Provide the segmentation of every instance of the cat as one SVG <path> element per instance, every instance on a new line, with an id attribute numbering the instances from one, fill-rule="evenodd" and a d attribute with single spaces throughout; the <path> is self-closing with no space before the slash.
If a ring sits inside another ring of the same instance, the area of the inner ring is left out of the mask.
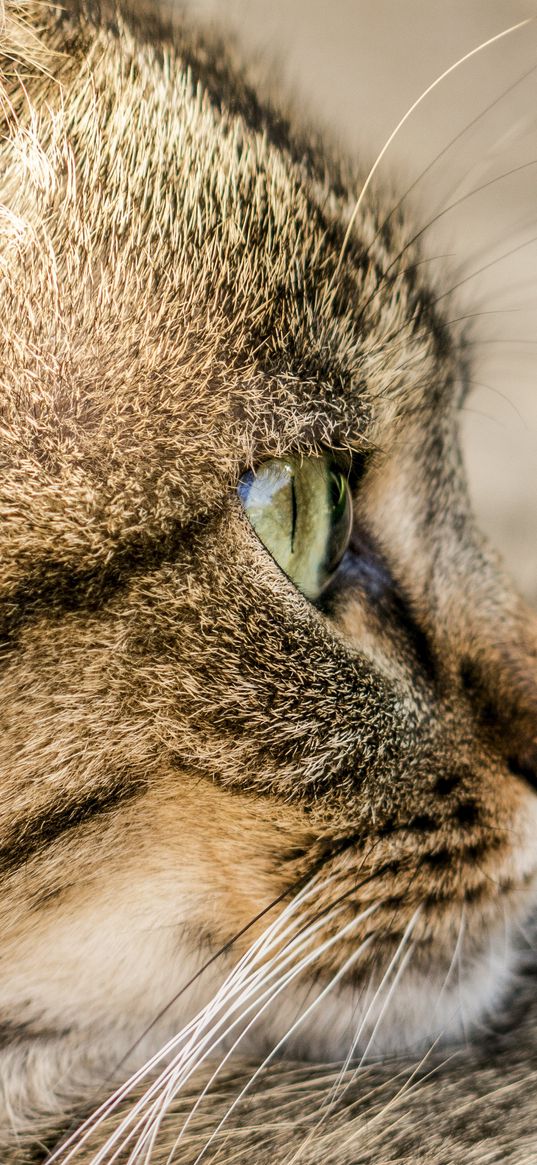
<path id="1" fill-rule="evenodd" d="M 537 1153 L 533 1098 L 536 1028 L 531 951 L 520 938 L 535 905 L 537 866 L 537 618 L 517 595 L 473 519 L 460 451 L 459 411 L 470 381 L 472 342 L 465 321 L 454 321 L 452 277 L 436 283 L 417 243 L 413 220 L 318 137 L 300 128 L 259 88 L 220 37 L 141 5 L 24 0 L 6 5 L 2 30 L 1 251 L 2 794 L 1 1160 L 6 1163 L 130 1161 L 383 1162 L 531 1162 Z"/>

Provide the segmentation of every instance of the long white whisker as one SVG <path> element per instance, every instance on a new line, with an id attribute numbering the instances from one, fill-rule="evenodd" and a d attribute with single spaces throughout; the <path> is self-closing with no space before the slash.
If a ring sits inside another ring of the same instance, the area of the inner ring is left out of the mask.
<path id="1" fill-rule="evenodd" d="M 155 1109 L 164 1115 L 166 1107 L 162 1098 L 162 1086 L 165 1085 L 169 1103 L 201 1065 L 246 1017 L 254 1010 L 254 1016 L 246 1029 L 242 1029 L 233 1047 L 234 1049 L 259 1016 L 287 984 L 321 954 L 327 944 L 308 952 L 298 964 L 295 957 L 308 945 L 315 932 L 338 912 L 334 912 L 317 920 L 285 947 L 278 962 L 278 956 L 265 968 L 261 968 L 246 984 L 246 990 L 218 1020 L 198 1044 L 194 1046 L 186 1063 L 184 1054 L 169 1066 L 159 1078 L 158 1085 L 160 1094 L 153 1106 L 153 1111 L 137 1125 L 137 1130 L 143 1122 L 147 1131 L 142 1131 L 135 1147 L 136 1151 L 140 1148 L 147 1136 L 151 1136 L 153 1113 Z M 244 1003 L 253 993 L 253 988 L 259 987 L 264 988 L 261 994 L 256 994 L 252 1002 L 245 1008 Z M 281 976 L 281 970 L 290 962 L 292 966 L 285 976 Z M 226 1026 L 226 1021 L 237 1011 L 239 1016 Z M 266 987 L 269 982 L 279 975 L 275 987 Z M 206 1090 L 205 1088 L 195 1106 L 199 1103 Z M 231 1052 L 227 1053 L 223 1063 L 228 1059 Z M 134 1135 L 131 1129 L 129 1139 Z M 193 1115 L 194 1109 L 186 1121 Z M 372 912 L 373 906 L 367 912 Z"/>
<path id="2" fill-rule="evenodd" d="M 184 1125 L 179 1140 L 207 1091 L 237 1046 L 279 994 L 296 978 L 347 932 L 377 908 L 375 903 L 364 912 L 351 921 L 347 926 L 312 950 L 308 951 L 302 959 L 296 962 L 296 951 L 291 952 L 285 959 L 285 964 L 292 962 L 291 969 L 277 979 L 275 984 L 256 996 L 253 1002 L 247 1007 L 240 1010 L 238 1018 L 226 1029 L 205 1049 L 202 1057 L 198 1056 L 193 1070 L 209 1057 L 219 1044 L 250 1014 L 254 1012 L 252 1019 L 245 1027 L 241 1027 L 238 1037 L 219 1064 L 210 1080 L 198 1098 Z M 184 1085 L 185 1079 L 176 1080 L 171 1082 L 173 1086 L 172 1098 Z M 298 949 L 299 952 L 308 942 L 302 941 Z M 281 970 L 281 963 L 275 968 L 278 974 Z M 269 978 L 274 978 L 274 970 Z M 317 930 L 321 920 L 316 925 Z M 312 937 L 309 933 L 307 940 Z M 322 922 L 327 922 L 325 917 Z"/>
<path id="3" fill-rule="evenodd" d="M 354 918 L 339 931 L 328 939 L 318 948 L 303 959 L 298 973 L 317 959 L 322 954 L 336 943 L 340 941 L 362 921 L 369 916 L 378 908 L 378 904 L 374 904 Z M 240 1040 L 257 1020 L 259 1016 L 280 992 L 283 987 L 296 976 L 294 967 L 291 975 L 287 977 L 285 983 L 276 983 L 276 990 L 270 997 L 259 1012 L 257 1012 L 245 1030 L 239 1037 Z M 222 1067 L 235 1049 L 239 1041 L 238 1039 L 229 1050 L 208 1084 L 206 1092 L 211 1085 Z"/>
<path id="4" fill-rule="evenodd" d="M 254 944 L 240 961 L 241 975 L 237 974 L 237 967 L 228 977 L 213 999 L 175 1040 L 175 1046 L 188 1031 L 190 1037 L 186 1045 L 153 1083 L 114 1131 L 95 1159 L 93 1165 L 100 1165 L 115 1143 L 121 1142 L 121 1149 L 148 1123 L 148 1115 L 142 1112 L 152 1100 L 152 1108 L 159 1107 L 162 1090 L 170 1080 L 176 1080 L 176 1091 L 185 1084 L 195 1070 L 212 1052 L 226 1034 L 225 1023 L 234 1012 L 239 1011 L 239 1018 L 226 1028 L 228 1032 L 245 1017 L 244 1000 L 253 994 L 253 988 L 273 977 L 311 941 L 312 936 L 327 920 L 326 915 L 311 923 L 281 949 L 282 938 L 289 932 L 289 925 L 279 934 L 277 920 Z M 286 916 L 290 915 L 320 888 L 318 883 L 313 887 L 309 886 L 303 896 L 297 896 L 285 911 Z M 204 1037 L 200 1040 L 200 1033 L 221 1007 L 229 1003 L 229 995 L 237 995 L 232 1005 L 220 1015 L 217 1024 L 212 1024 Z M 259 963 L 261 950 L 265 954 L 276 945 L 278 950 L 271 960 L 252 972 L 249 962 Z M 299 915 L 293 926 L 300 924 L 303 916 Z M 339 908 L 328 912 L 328 917 L 339 912 Z M 258 995 L 255 1004 L 251 1004 L 246 1013 L 259 1003 Z M 218 1038 L 213 1037 L 220 1028 Z M 81 1145 L 79 1141 L 72 1153 Z M 320 885 L 327 885 L 331 878 Z"/>
<path id="5" fill-rule="evenodd" d="M 374 176 L 385 155 L 395 138 L 409 118 L 434 89 L 446 79 L 453 72 L 476 55 L 492 45 L 532 22 L 534 18 L 530 17 L 513 25 L 483 42 L 465 54 L 440 74 L 420 95 L 412 104 L 390 134 L 379 153 L 366 178 L 353 210 L 346 229 L 334 275 L 331 282 L 333 283 L 339 273 L 343 259 L 358 213 Z"/>
<path id="6" fill-rule="evenodd" d="M 153 1055 L 90 1116 L 53 1154 L 49 1159 L 51 1163 L 60 1159 L 60 1153 L 65 1164 L 70 1161 L 96 1129 L 117 1107 L 121 1102 L 162 1060 L 167 1058 L 180 1043 L 185 1041 L 189 1035 L 193 1038 L 200 1023 L 223 997 L 228 998 L 233 989 L 237 989 L 246 971 L 261 960 L 273 946 L 279 945 L 293 927 L 292 916 L 314 895 L 329 885 L 334 879 L 330 876 L 320 881 L 316 876 L 301 890 L 252 944 L 238 962 L 208 1005 Z M 143 1098 L 128 1115 L 134 1118 Z"/>
<path id="7" fill-rule="evenodd" d="M 362 942 L 358 948 L 348 957 L 336 974 L 323 990 L 294 1022 L 291 1027 L 278 1042 L 254 1073 L 230 1106 L 202 1150 L 195 1159 L 193 1165 L 199 1165 L 201 1158 L 219 1132 L 230 1115 L 257 1078 L 295 1031 L 342 978 L 361 954 L 368 948 L 373 940 L 371 936 Z M 342 936 L 347 927 L 335 939 Z M 170 1157 L 167 1164 L 170 1165 L 172 1158 Z"/>
<path id="8" fill-rule="evenodd" d="M 418 907 L 409 922 L 400 941 L 360 1022 L 344 1062 L 323 1103 L 323 1111 L 318 1121 L 289 1163 L 289 1165 L 294 1165 L 312 1138 L 329 1117 L 335 1103 L 341 1099 L 352 1084 L 365 1059 L 393 993 L 411 953 L 411 949 L 407 951 L 402 961 L 401 956 L 408 941 L 420 913 L 420 907 Z M 373 1031 L 356 1070 L 352 1074 L 343 1091 L 341 1089 L 342 1082 L 353 1058 L 364 1028 L 373 1008 L 392 972 L 399 962 L 395 976 L 378 1017 Z"/>

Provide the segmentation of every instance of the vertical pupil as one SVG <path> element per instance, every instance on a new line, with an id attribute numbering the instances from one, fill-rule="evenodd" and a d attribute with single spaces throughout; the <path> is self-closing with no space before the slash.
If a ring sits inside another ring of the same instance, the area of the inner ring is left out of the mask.
<path id="1" fill-rule="evenodd" d="M 297 517 L 297 503 L 295 481 L 294 474 L 291 479 L 291 552 L 294 552 Z"/>

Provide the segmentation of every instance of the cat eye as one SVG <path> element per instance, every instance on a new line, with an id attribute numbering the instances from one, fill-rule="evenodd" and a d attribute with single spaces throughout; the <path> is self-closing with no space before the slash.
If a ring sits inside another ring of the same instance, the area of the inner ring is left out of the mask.
<path id="1" fill-rule="evenodd" d="M 275 459 L 266 461 L 254 471 L 245 472 L 238 484 L 238 493 L 246 514 L 258 537 L 275 561 L 305 597 L 311 600 L 318 598 L 336 571 L 348 546 L 352 527 L 352 502 L 347 478 L 328 455 L 318 457 Z"/>

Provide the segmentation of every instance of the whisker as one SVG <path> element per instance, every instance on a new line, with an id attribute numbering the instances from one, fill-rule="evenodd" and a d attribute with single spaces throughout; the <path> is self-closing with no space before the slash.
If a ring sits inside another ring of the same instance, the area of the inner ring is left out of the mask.
<path id="1" fill-rule="evenodd" d="M 358 883 L 358 884 L 337 897 L 334 903 L 323 909 L 316 917 L 313 923 L 309 923 L 299 931 L 292 943 L 288 944 L 280 954 L 280 964 L 275 968 L 281 972 L 282 966 L 289 962 L 291 958 L 296 960 L 296 950 L 293 954 L 291 949 L 299 943 L 298 950 L 303 949 L 314 930 L 318 929 L 322 922 L 326 920 L 326 914 L 329 917 L 334 914 L 334 907 L 339 907 L 339 905 L 347 900 L 350 896 L 355 894 L 359 888 L 376 877 L 383 873 L 384 868 L 382 865 L 378 870 L 362 879 Z M 112 1139 L 120 1138 L 126 1132 L 133 1118 L 150 1099 L 160 1089 L 166 1084 L 166 1079 L 171 1080 L 174 1073 L 180 1068 L 186 1054 L 184 1049 L 178 1060 L 176 1059 L 151 1087 L 145 1095 L 145 1098 L 135 1106 L 136 1111 L 132 1110 L 128 1117 L 115 1132 Z M 213 1039 L 213 1043 L 208 1046 L 208 1039 L 205 1040 L 203 1060 L 212 1053 L 215 1048 L 230 1031 L 255 1007 L 259 1010 L 259 1003 L 264 1001 L 271 1002 L 275 992 L 265 991 L 264 995 L 258 996 L 245 1012 L 243 1007 L 238 1019 L 233 1022 L 228 1028 L 221 1031 L 216 1041 L 214 1038 L 214 1029 L 208 1033 L 208 1037 Z M 184 1065 L 182 1077 L 179 1083 L 179 1087 L 183 1087 L 195 1068 L 200 1064 L 199 1047 L 195 1050 L 197 1058 L 192 1063 Z M 284 983 L 280 987 L 277 983 L 278 992 L 302 970 L 303 966 L 298 967 L 294 966 L 290 972 L 288 972 Z M 307 896 L 304 891 L 301 896 L 303 898 L 318 892 L 319 886 L 318 882 L 314 885 L 307 886 Z M 316 950 L 313 954 L 309 954 L 305 956 L 305 961 L 308 965 L 313 961 L 318 958 L 320 951 Z M 147 1116 L 138 1120 L 136 1127 L 136 1132 L 140 1127 L 142 1123 L 145 1128 L 149 1122 Z M 230 993 L 227 987 L 228 979 L 221 989 L 218 995 L 225 995 Z M 326 941 L 330 945 L 341 937 L 342 930 L 337 935 Z M 274 975 L 274 971 L 269 977 L 265 967 L 263 974 L 265 983 Z M 286 908 L 288 912 L 295 908 L 298 898 Z M 220 1020 L 220 1028 L 224 1021 L 230 1014 L 230 1008 Z M 278 928 L 278 920 L 275 920 L 270 929 L 277 932 Z M 132 1128 L 128 1134 L 129 1141 L 135 1133 Z M 356 917 L 349 925 L 354 926 L 358 923 Z M 376 847 L 374 842 L 368 851 L 369 853 Z M 176 1079 L 175 1094 L 177 1093 L 177 1077 Z M 153 1105 L 153 1110 L 158 1103 L 158 1099 Z M 277 935 L 277 940 L 281 941 L 281 935 Z M 368 856 L 366 852 L 363 861 Z M 240 1038 L 243 1038 L 244 1033 L 241 1033 Z M 233 1006 L 237 1010 L 237 1003 Z M 282 955 L 287 956 L 282 960 Z M 202 1014 L 199 1021 L 203 1020 Z M 142 1136 L 145 1137 L 142 1129 Z M 238 1003 L 243 1003 L 240 999 Z M 369 911 L 374 908 L 370 907 Z M 107 1146 L 110 1147 L 109 1141 Z M 215 1010 L 214 1006 L 211 1010 Z M 192 1038 L 190 1042 L 192 1045 Z"/>
<path id="2" fill-rule="evenodd" d="M 316 919 L 305 939 L 298 944 L 296 940 L 284 948 L 285 958 L 272 966 L 271 974 L 261 975 L 261 994 L 255 996 L 253 1001 L 246 1009 L 241 996 L 233 1008 L 228 1009 L 217 1025 L 221 1028 L 229 1015 L 238 1010 L 239 1016 L 215 1037 L 215 1027 L 209 1030 L 201 1046 L 196 1047 L 181 1074 L 177 1072 L 178 1065 L 173 1064 L 158 1078 L 161 1094 L 156 1103 L 159 1124 L 168 1106 L 193 1073 L 215 1050 L 230 1033 L 254 1010 L 254 1016 L 246 1028 L 242 1028 L 236 1041 L 220 1063 L 209 1083 L 202 1092 L 185 1122 L 187 1126 L 212 1082 L 246 1033 L 277 995 L 331 944 L 337 939 L 338 935 L 324 942 L 297 962 L 296 956 L 307 946 L 312 935 L 321 925 L 320 920 Z M 147 1137 L 153 1135 L 153 1111 L 144 1120 L 144 1126 L 134 1150 L 139 1151 Z M 162 1102 L 162 1086 L 167 1080 L 166 1107 Z M 267 984 L 275 975 L 279 976 L 274 987 L 267 988 Z M 291 962 L 291 968 L 285 975 L 281 975 L 282 967 Z"/>
<path id="3" fill-rule="evenodd" d="M 117 1073 L 139 1045 L 176 1002 L 192 987 L 201 975 L 207 970 L 220 958 L 228 953 L 239 940 L 272 910 L 288 897 L 296 887 L 304 884 L 304 877 L 286 888 L 252 918 L 216 951 L 161 1009 L 137 1039 L 129 1048 L 121 1060 L 114 1068 L 113 1075 Z"/>
<path id="4" fill-rule="evenodd" d="M 513 25 L 483 42 L 465 54 L 440 74 L 421 94 L 412 104 L 397 124 L 387 139 L 368 173 L 349 220 L 344 236 L 332 282 L 337 278 L 356 218 L 374 176 L 385 155 L 395 138 L 409 118 L 434 89 L 440 84 L 452 73 L 477 54 L 532 22 L 534 18 L 528 18 Z"/>
<path id="5" fill-rule="evenodd" d="M 536 242 L 537 242 L 537 234 L 529 239 L 503 253 L 499 256 L 478 268 L 468 275 L 464 277 L 446 291 L 435 298 L 432 302 L 434 306 L 447 296 L 452 294 L 456 290 L 463 285 L 508 258 Z"/>
<path id="6" fill-rule="evenodd" d="M 375 296 L 381 290 L 390 273 L 409 248 L 415 243 L 435 224 L 451 211 L 455 209 L 477 194 L 518 172 L 525 170 L 537 164 L 537 159 L 533 159 L 527 162 L 509 169 L 480 184 L 447 205 L 440 210 L 408 240 L 386 269 L 375 291 Z"/>
<path id="7" fill-rule="evenodd" d="M 344 838 L 331 852 L 322 856 L 312 869 L 289 885 L 216 951 L 161 1009 L 127 1051 L 106 1079 L 105 1084 L 117 1074 L 139 1045 L 176 1002 L 189 990 L 203 973 L 207 970 L 221 957 L 229 952 L 237 942 L 263 918 L 298 889 L 300 893 L 308 887 L 327 862 L 342 853 L 349 845 L 348 839 Z M 294 897 L 291 904 L 297 902 L 298 896 Z M 364 855 L 364 861 L 373 848 Z M 279 915 L 280 921 L 284 915 Z"/>
<path id="8" fill-rule="evenodd" d="M 173 1050 L 178 1040 L 193 1028 L 197 1021 L 196 1016 L 179 1034 L 174 1036 L 168 1041 L 135 1073 L 82 1124 L 78 1126 L 54 1151 L 48 1159 L 51 1164 L 58 1159 L 60 1153 L 70 1146 L 73 1140 L 87 1129 L 91 1132 L 125 1097 L 153 1068 Z M 290 913 L 301 903 L 328 883 L 330 879 L 320 884 L 315 876 L 285 908 L 275 921 L 248 949 L 232 972 L 226 984 L 241 972 L 242 967 L 246 960 L 253 959 L 259 947 L 263 947 L 275 927 L 280 927 Z M 175 996 L 146 1030 L 145 1035 L 165 1012 L 214 960 L 244 934 L 276 904 L 282 901 L 289 891 L 285 891 L 254 918 L 210 959 L 203 966 Z M 142 1035 L 133 1045 L 114 1070 L 115 1074 L 143 1037 Z"/>
<path id="9" fill-rule="evenodd" d="M 257 1078 L 295 1031 L 334 987 L 345 975 L 360 955 L 371 945 L 372 937 L 370 936 L 363 941 L 356 950 L 352 952 L 323 990 L 302 1013 L 278 1042 L 239 1093 L 214 1131 L 201 1153 L 196 1157 L 194 1165 L 199 1165 L 201 1158 L 220 1131 L 228 1117 Z M 340 938 L 350 926 L 349 924 L 335 939 Z M 170 1157 L 167 1164 L 170 1165 L 172 1158 Z"/>
<path id="10" fill-rule="evenodd" d="M 385 983 L 389 978 L 394 967 L 397 966 L 397 970 L 366 1046 L 361 1056 L 359 1067 L 362 1066 L 374 1042 L 375 1038 L 396 986 L 414 948 L 413 946 L 407 949 L 401 959 L 401 955 L 420 914 L 420 908 L 418 907 L 407 927 L 396 951 L 363 1019 L 355 1039 L 355 1047 L 357 1046 L 361 1035 L 373 1006 Z"/>
<path id="11" fill-rule="evenodd" d="M 282 923 L 305 902 L 330 882 L 330 878 L 321 883 L 316 878 L 294 899 L 245 954 L 238 965 L 230 974 L 213 999 L 178 1035 L 174 1037 L 115 1093 L 78 1131 L 83 1133 L 64 1161 L 70 1160 L 86 1140 L 129 1092 L 161 1060 L 189 1036 L 189 1040 L 172 1062 L 133 1107 L 113 1133 L 95 1160 L 95 1165 L 103 1160 L 102 1154 L 112 1148 L 114 1143 L 126 1134 L 129 1141 L 140 1126 L 140 1119 L 145 1125 L 146 1117 L 139 1118 L 134 1130 L 128 1128 L 171 1076 L 183 1067 L 183 1085 L 199 1062 L 199 1046 L 195 1042 L 200 1030 L 218 1009 L 222 1002 L 227 1003 L 232 993 L 250 987 L 261 977 L 267 978 L 267 966 L 252 972 L 251 967 L 275 945 L 279 946 L 289 929 L 282 929 Z M 329 906 L 307 926 L 303 926 L 294 939 L 278 952 L 280 960 L 279 969 L 296 956 L 296 946 L 299 952 L 305 947 L 315 931 L 326 921 L 325 915 L 334 909 Z M 230 1013 L 242 1006 L 243 999 L 240 994 L 237 1001 L 219 1019 L 220 1028 Z M 214 1027 L 205 1038 L 205 1059 L 208 1040 L 214 1033 Z M 244 981 L 244 973 L 250 969 L 250 980 Z M 223 1039 L 224 1031 L 215 1042 L 214 1046 Z M 63 1151 L 74 1139 L 74 1134 L 71 1141 L 61 1147 Z M 58 1149 L 51 1160 L 57 1159 Z M 236 1026 L 240 1017 L 232 1026 Z M 348 897 L 349 892 L 341 898 Z"/>
<path id="12" fill-rule="evenodd" d="M 318 874 L 314 875 L 245 953 L 207 1006 L 163 1046 L 54 1151 L 48 1161 L 58 1161 L 61 1153 L 65 1165 L 71 1160 L 104 1120 L 108 1118 L 133 1089 L 161 1062 L 182 1045 L 172 1061 L 133 1106 L 110 1136 L 95 1158 L 94 1165 L 103 1165 L 105 1153 L 109 1153 L 118 1142 L 124 1147 L 141 1128 L 146 1127 L 148 1119 L 147 1107 L 151 1104 L 153 1111 L 158 1102 L 158 1097 L 174 1074 L 180 1073 L 180 1088 L 184 1085 L 199 1064 L 199 1034 L 222 1005 L 228 1007 L 216 1025 L 221 1029 L 224 1023 L 243 1002 L 245 990 L 251 994 L 253 986 L 270 978 L 296 955 L 296 949 L 302 950 L 322 923 L 335 916 L 341 906 L 366 885 L 382 876 L 389 866 L 381 865 L 340 894 L 309 922 L 292 918 L 303 905 L 334 881 L 331 875 L 319 882 Z M 226 1035 L 226 1029 L 220 1031 L 216 1041 L 214 1024 L 203 1039 L 203 1060 Z M 331 857 L 349 848 L 354 838 L 342 839 L 318 865 L 322 866 Z M 270 963 L 255 970 L 256 966 L 276 945 L 279 949 Z M 373 851 L 380 839 L 375 839 L 362 856 L 361 867 Z M 282 941 L 298 925 L 299 929 L 294 938 L 282 948 Z M 267 998 L 266 994 L 249 1006 L 246 1013 Z M 227 1030 L 227 1035 L 240 1021 L 240 1016 Z M 274 971 L 274 958 L 280 959 Z"/>
<path id="13" fill-rule="evenodd" d="M 352 1073 L 350 1083 L 352 1083 L 363 1064 L 373 1043 L 381 1022 L 394 991 L 395 987 L 401 976 L 413 948 L 407 949 L 402 959 L 401 957 L 421 912 L 421 908 L 419 905 L 410 920 L 381 980 L 362 1018 L 346 1058 L 341 1077 L 348 1068 L 358 1045 L 363 1031 L 374 1007 L 394 969 L 397 968 L 393 980 L 366 1046 L 362 1054 L 357 1068 Z M 333 1099 L 339 1099 L 339 1095 Z"/>
<path id="14" fill-rule="evenodd" d="M 417 186 L 440 160 L 446 155 L 453 146 L 506 97 L 525 81 L 530 75 L 536 71 L 537 66 L 532 66 L 498 95 L 495 99 L 486 106 L 474 117 L 442 148 L 420 173 L 403 194 L 392 208 L 377 230 L 373 242 L 379 237 L 392 217 L 400 209 L 402 205 Z M 366 252 L 369 253 L 372 243 Z"/>
<path id="15" fill-rule="evenodd" d="M 361 1020 L 345 1059 L 322 1104 L 322 1114 L 308 1134 L 305 1140 L 286 1165 L 295 1165 L 307 1146 L 329 1118 L 336 1103 L 340 1102 L 353 1083 L 362 1066 L 397 984 L 408 961 L 412 948 L 407 950 L 401 961 L 401 956 L 421 911 L 419 906 L 408 924 L 395 952 Z M 399 961 L 400 964 L 359 1064 L 342 1087 L 343 1082 L 372 1009 L 392 971 Z"/>
<path id="16" fill-rule="evenodd" d="M 255 1014 L 246 1028 L 242 1029 L 234 1043 L 223 1059 L 210 1082 L 214 1079 L 240 1042 L 266 1009 L 288 984 L 306 967 L 320 955 L 334 939 L 309 952 L 297 963 L 296 956 L 307 946 L 312 936 L 321 926 L 321 920 L 316 920 L 309 933 L 296 946 L 298 939 L 284 947 L 285 958 L 274 966 L 270 974 L 261 975 L 262 995 L 256 995 L 252 1003 L 245 1009 L 242 995 L 231 1010 L 230 1008 L 219 1021 L 217 1029 L 210 1029 L 201 1046 L 194 1047 L 190 1061 L 179 1078 L 174 1064 L 161 1076 L 161 1083 L 167 1076 L 169 1080 L 167 1092 L 171 1102 L 193 1073 L 253 1010 Z M 239 1016 L 222 1031 L 218 1032 L 218 1027 L 222 1027 L 228 1016 L 238 1010 Z M 188 1124 L 209 1086 L 205 1086 L 185 1123 Z M 275 975 L 279 975 L 275 987 L 270 987 L 267 991 L 266 986 Z M 282 977 L 281 973 L 282 967 L 292 962 L 291 970 Z M 157 1102 L 163 1116 L 166 1110 Z M 364 913 L 369 914 L 373 907 Z"/>

